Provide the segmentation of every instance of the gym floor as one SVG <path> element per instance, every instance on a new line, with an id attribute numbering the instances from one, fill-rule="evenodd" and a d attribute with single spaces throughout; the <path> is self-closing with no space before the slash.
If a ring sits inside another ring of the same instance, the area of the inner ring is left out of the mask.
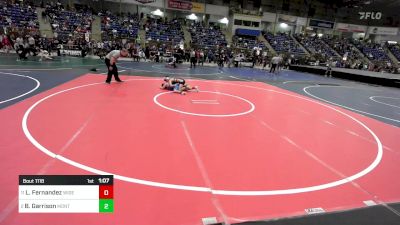
<path id="1" fill-rule="evenodd" d="M 400 202 L 400 140 L 400 91 L 396 88 L 368 85 L 362 83 L 285 70 L 273 75 L 261 69 L 202 67 L 190 68 L 186 65 L 179 65 L 177 69 L 170 69 L 161 64 L 120 61 L 118 66 L 123 83 L 104 84 L 106 69 L 101 60 L 66 57 L 47 62 L 27 61 L 17 62 L 14 56 L 0 55 L 0 118 L 1 128 L 0 144 L 2 190 L 0 196 L 0 224 L 202 224 L 202 219 L 215 217 L 218 222 L 233 223 L 256 220 L 265 220 L 305 215 L 308 209 L 321 208 L 327 213 L 382 205 L 391 214 L 400 218 L 400 213 L 389 204 Z M 111 214 L 18 214 L 18 175 L 53 174 L 94 174 L 112 173 L 115 178 L 114 190 L 115 212 Z M 189 84 L 199 87 L 200 91 L 181 95 L 161 90 L 159 87 L 165 75 L 185 78 Z M 92 68 L 100 69 L 93 73 Z"/>

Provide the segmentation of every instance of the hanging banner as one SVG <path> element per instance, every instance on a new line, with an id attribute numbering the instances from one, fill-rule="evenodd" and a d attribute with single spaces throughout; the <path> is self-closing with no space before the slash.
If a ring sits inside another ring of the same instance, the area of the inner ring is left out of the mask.
<path id="1" fill-rule="evenodd" d="M 291 25 L 296 25 L 297 17 L 295 16 L 286 15 L 280 14 L 278 20 L 278 22 L 283 23 L 285 23 Z"/>
<path id="2" fill-rule="evenodd" d="M 309 24 L 309 26 L 313 27 L 329 29 L 333 29 L 334 27 L 335 22 L 334 24 L 334 22 L 318 20 L 314 19 L 310 19 Z"/>
<path id="3" fill-rule="evenodd" d="M 367 28 L 365 27 L 367 26 L 351 24 L 341 23 L 337 23 L 336 27 L 336 31 L 337 30 L 345 32 L 352 32 L 361 33 L 365 33 Z"/>
<path id="4" fill-rule="evenodd" d="M 61 55 L 74 56 L 80 56 L 78 57 L 82 56 L 82 50 L 69 50 L 61 49 L 60 52 Z"/>
<path id="5" fill-rule="evenodd" d="M 397 35 L 399 30 L 398 28 L 388 27 L 369 27 L 368 29 L 368 33 L 370 34 L 387 35 Z"/>
<path id="6" fill-rule="evenodd" d="M 305 26 L 306 26 L 307 22 L 307 18 L 299 17 L 298 16 L 296 23 L 296 25 Z"/>
<path id="7" fill-rule="evenodd" d="M 192 7 L 191 11 L 195 13 L 205 13 L 205 4 L 203 3 L 192 2 Z"/>
<path id="8" fill-rule="evenodd" d="M 132 4 L 148 6 L 163 8 L 164 6 L 164 0 L 104 0 L 110 2 L 123 3 Z"/>
<path id="9" fill-rule="evenodd" d="M 276 13 L 263 12 L 263 16 L 262 16 L 261 20 L 267 22 L 275 22 L 276 18 Z"/>
<path id="10" fill-rule="evenodd" d="M 193 4 L 192 6 L 192 2 L 188 1 L 178 0 L 168 0 L 168 8 L 174 9 L 185 10 L 190 10 L 188 11 L 192 10 Z"/>

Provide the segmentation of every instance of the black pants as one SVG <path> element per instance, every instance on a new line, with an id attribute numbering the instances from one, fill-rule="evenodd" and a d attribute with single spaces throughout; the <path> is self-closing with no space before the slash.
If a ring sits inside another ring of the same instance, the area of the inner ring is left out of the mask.
<path id="1" fill-rule="evenodd" d="M 116 64 L 112 65 L 112 69 L 110 72 L 110 59 L 105 58 L 105 63 L 107 67 L 108 73 L 107 77 L 106 82 L 110 83 L 113 75 L 114 75 L 115 80 L 117 81 L 121 81 L 118 75 L 118 70 Z"/>
<path id="2" fill-rule="evenodd" d="M 28 59 L 26 55 L 27 55 L 28 52 L 26 48 L 25 49 L 23 45 L 19 45 L 16 51 L 19 57 L 19 59 L 26 59 L 24 60 Z"/>
<path id="3" fill-rule="evenodd" d="M 277 65 L 278 64 L 272 64 L 270 71 L 270 73 L 275 72 Z"/>
<path id="4" fill-rule="evenodd" d="M 220 67 L 224 67 L 224 60 L 223 59 L 219 59 L 218 62 L 218 66 Z"/>
<path id="5" fill-rule="evenodd" d="M 196 58 L 195 57 L 191 57 L 190 60 L 190 64 L 191 62 L 190 67 L 191 69 L 193 64 L 194 69 L 196 66 Z"/>
<path id="6" fill-rule="evenodd" d="M 35 57 L 37 55 L 36 48 L 35 50 L 35 45 L 29 45 L 29 48 L 27 53 L 28 53 L 32 52 L 34 55 Z"/>

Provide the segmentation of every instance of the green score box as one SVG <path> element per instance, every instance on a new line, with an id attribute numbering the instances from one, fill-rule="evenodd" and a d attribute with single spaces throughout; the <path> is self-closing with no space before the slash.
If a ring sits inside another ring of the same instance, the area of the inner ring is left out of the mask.
<path id="1" fill-rule="evenodd" d="M 112 199 L 99 199 L 99 212 L 102 213 L 110 213 L 114 212 L 114 200 Z"/>
<path id="2" fill-rule="evenodd" d="M 99 199 L 99 212 L 102 213 L 110 213 L 114 212 L 114 200 L 112 199 Z"/>

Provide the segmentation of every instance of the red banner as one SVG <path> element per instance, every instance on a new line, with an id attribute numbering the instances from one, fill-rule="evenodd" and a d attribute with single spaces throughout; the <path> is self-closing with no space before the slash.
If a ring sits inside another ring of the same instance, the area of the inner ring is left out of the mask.
<path id="1" fill-rule="evenodd" d="M 188 1 L 176 0 L 168 0 L 168 8 L 178 9 L 185 10 L 191 10 L 193 6 L 192 7 L 192 3 Z"/>

